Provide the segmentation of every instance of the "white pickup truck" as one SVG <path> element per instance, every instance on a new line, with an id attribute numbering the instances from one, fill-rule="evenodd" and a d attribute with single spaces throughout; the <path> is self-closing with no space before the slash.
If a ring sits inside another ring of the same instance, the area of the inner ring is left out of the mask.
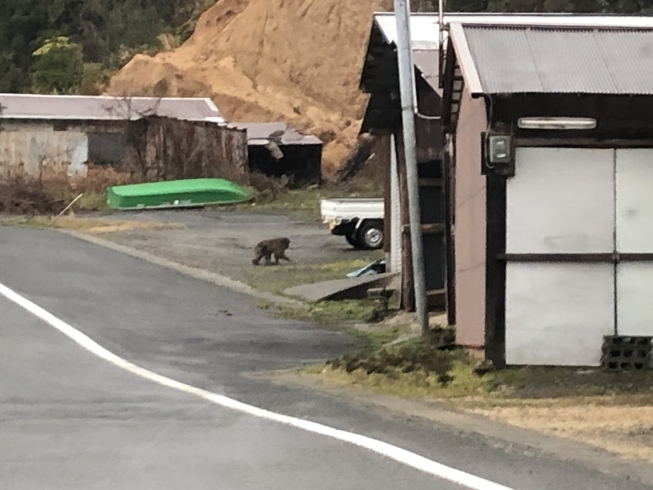
<path id="1" fill-rule="evenodd" d="M 348 198 L 346 199 L 322 199 L 320 204 L 322 222 L 327 224 L 332 234 L 345 237 L 349 244 L 358 249 L 379 249 L 383 247 L 384 213 L 384 198 Z"/>

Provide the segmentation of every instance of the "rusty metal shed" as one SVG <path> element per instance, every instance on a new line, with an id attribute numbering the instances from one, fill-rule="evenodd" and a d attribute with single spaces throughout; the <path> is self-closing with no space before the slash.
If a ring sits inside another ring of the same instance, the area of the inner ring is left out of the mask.
<path id="1" fill-rule="evenodd" d="M 1 170 L 15 172 L 30 176 L 38 176 L 44 167 L 76 177 L 85 176 L 89 163 L 119 167 L 123 165 L 135 171 L 133 149 L 148 144 L 142 137 L 153 138 L 155 134 L 145 128 L 155 123 L 166 140 L 156 142 L 169 150 L 159 153 L 165 162 L 156 172 L 152 170 L 156 164 L 144 157 L 140 160 L 149 162 L 143 172 L 156 179 L 171 175 L 189 174 L 191 167 L 195 173 L 201 167 L 194 164 L 189 166 L 188 162 L 197 160 L 197 150 L 204 154 L 202 168 L 213 168 L 212 176 L 220 169 L 232 168 L 238 175 L 247 170 L 247 147 L 245 131 L 227 125 L 215 104 L 207 98 L 112 97 L 15 94 L 0 94 L 0 140 Z M 204 145 L 204 149 L 188 148 L 178 141 L 181 134 L 198 144 Z M 215 160 L 213 164 L 207 160 L 211 153 Z"/>

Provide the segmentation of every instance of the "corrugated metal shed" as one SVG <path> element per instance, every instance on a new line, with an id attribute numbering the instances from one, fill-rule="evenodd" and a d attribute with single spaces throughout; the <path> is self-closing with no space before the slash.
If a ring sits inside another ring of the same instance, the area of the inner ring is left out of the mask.
<path id="1" fill-rule="evenodd" d="M 225 119 L 210 98 L 171 98 L 137 97 L 80 96 L 18 94 L 0 94 L 0 104 L 2 108 L 1 119 L 58 120 L 92 120 L 96 121 L 119 120 L 135 120 L 147 116 L 168 117 L 191 121 L 202 121 L 224 123 Z"/>
<path id="2" fill-rule="evenodd" d="M 588 28 L 506 27 L 475 26 L 463 25 L 462 29 L 471 57 L 459 56 L 463 71 L 467 75 L 475 70 L 480 82 L 480 93 L 490 94 L 513 93 L 559 93 L 653 95 L 653 29 L 596 29 Z M 460 46 L 456 37 L 460 31 L 451 30 L 455 46 Z"/>
<path id="3" fill-rule="evenodd" d="M 247 131 L 248 145 L 267 145 L 272 141 L 278 144 L 287 145 L 322 145 L 323 143 L 320 139 L 312 135 L 304 135 L 300 133 L 293 128 L 282 122 L 275 122 L 261 123 L 255 122 L 251 123 L 231 123 L 236 127 Z"/>

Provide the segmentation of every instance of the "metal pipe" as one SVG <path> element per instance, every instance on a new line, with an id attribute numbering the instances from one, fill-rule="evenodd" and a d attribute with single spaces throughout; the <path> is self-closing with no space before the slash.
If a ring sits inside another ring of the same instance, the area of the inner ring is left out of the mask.
<path id="1" fill-rule="evenodd" d="M 439 0 L 439 46 L 441 49 L 443 44 L 444 38 L 443 28 L 444 26 L 444 0 Z"/>
<path id="2" fill-rule="evenodd" d="M 439 11 L 438 15 L 439 19 L 438 29 L 439 33 L 438 55 L 439 67 L 438 65 L 439 84 L 439 88 L 443 89 L 444 63 L 445 56 L 444 47 L 444 0 L 439 0 Z"/>
<path id="3" fill-rule="evenodd" d="M 415 87 L 413 83 L 414 67 L 411 62 L 410 13 L 409 0 L 395 0 L 394 5 L 397 28 L 397 48 L 401 101 L 405 158 L 406 166 L 412 257 L 413 276 L 417 319 L 423 336 L 427 336 L 429 330 L 426 297 L 423 248 L 422 240 L 417 163 L 415 120 Z"/>

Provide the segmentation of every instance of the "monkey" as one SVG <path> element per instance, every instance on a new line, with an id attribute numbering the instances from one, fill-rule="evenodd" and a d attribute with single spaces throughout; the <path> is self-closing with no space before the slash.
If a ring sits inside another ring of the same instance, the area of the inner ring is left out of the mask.
<path id="1" fill-rule="evenodd" d="M 265 265 L 269 265 L 273 254 L 277 265 L 281 259 L 291 262 L 291 260 L 285 255 L 285 251 L 289 248 L 290 240 L 287 238 L 274 238 L 263 240 L 258 243 L 254 249 L 255 257 L 252 261 L 253 265 L 259 265 L 260 260 L 265 256 Z"/>

